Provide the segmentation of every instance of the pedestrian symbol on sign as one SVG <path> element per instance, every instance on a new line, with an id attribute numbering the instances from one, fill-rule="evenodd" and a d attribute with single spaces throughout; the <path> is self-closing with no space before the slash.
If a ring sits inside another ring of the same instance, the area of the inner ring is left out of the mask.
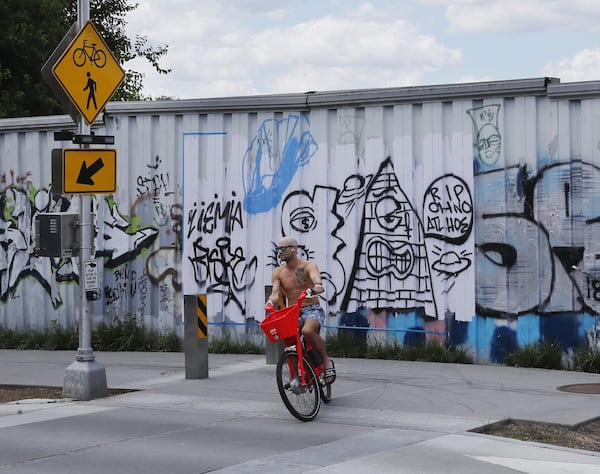
<path id="1" fill-rule="evenodd" d="M 96 108 L 97 110 L 96 98 L 95 100 L 96 83 L 91 77 L 91 73 L 87 71 L 87 76 L 88 78 L 87 83 L 83 91 L 88 90 L 88 94 L 87 103 L 86 109 L 89 109 L 90 101 L 91 99 L 93 102 L 95 110 Z"/>

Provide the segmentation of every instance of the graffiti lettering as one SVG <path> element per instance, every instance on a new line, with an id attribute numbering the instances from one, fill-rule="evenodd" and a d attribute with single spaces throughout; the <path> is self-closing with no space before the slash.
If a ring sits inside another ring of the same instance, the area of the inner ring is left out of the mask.
<path id="1" fill-rule="evenodd" d="M 145 271 L 139 278 L 137 284 L 139 291 L 139 303 L 137 313 L 141 321 L 143 322 L 146 311 L 146 301 L 148 293 L 148 281 L 147 276 Z"/>
<path id="2" fill-rule="evenodd" d="M 434 186 L 430 189 L 432 201 L 428 205 L 429 212 L 438 213 L 444 211 L 451 213 L 468 213 L 472 211 L 472 203 L 462 198 L 466 193 L 465 188 L 463 184 L 459 184 L 450 189 L 449 185 L 445 185 L 445 190 L 446 192 L 444 196 L 440 196 L 440 189 Z"/>
<path id="3" fill-rule="evenodd" d="M 591 299 L 590 298 L 597 302 L 600 302 L 600 280 L 586 276 L 587 299 Z"/>
<path id="4" fill-rule="evenodd" d="M 425 194 L 424 205 L 425 233 L 426 237 L 435 237 L 456 244 L 462 244 L 469 238 L 473 223 L 473 204 L 471 194 L 467 185 L 461 178 L 453 175 L 447 175 L 439 178 L 430 185 Z"/>
<path id="5" fill-rule="evenodd" d="M 463 234 L 469 230 L 469 223 L 466 217 L 459 218 L 446 216 L 443 222 L 437 217 L 431 217 L 427 219 L 427 229 L 426 229 L 428 236 L 433 233 L 440 234 L 446 231 L 450 233 L 456 233 Z"/>
<path id="6" fill-rule="evenodd" d="M 149 177 L 138 176 L 137 181 L 137 188 L 138 196 L 143 196 L 147 195 L 155 197 L 160 195 L 163 191 L 167 194 L 169 194 L 168 190 L 170 185 L 170 177 L 168 173 L 157 172 L 161 161 L 158 155 L 155 159 L 156 163 L 155 165 L 146 165 L 149 169 Z"/>
<path id="7" fill-rule="evenodd" d="M 215 193 L 215 200 L 209 203 L 201 202 L 201 207 L 199 211 L 195 202 L 189 213 L 187 236 L 189 238 L 194 231 L 206 234 L 212 234 L 218 229 L 219 223 L 223 224 L 223 232 L 230 235 L 236 228 L 236 223 L 241 230 L 243 227 L 242 209 L 241 202 L 235 199 L 236 195 L 235 190 L 232 194 L 233 198 L 223 204 L 219 199 L 219 195 Z"/>
<path id="8" fill-rule="evenodd" d="M 28 178 L 32 176 L 32 172 L 28 171 L 24 174 L 15 176 L 15 172 L 12 169 L 9 171 L 10 175 L 10 183 L 5 172 L 0 175 L 0 184 L 2 184 L 4 189 L 6 189 L 7 185 L 21 184 L 21 185 L 25 184 L 26 185 L 32 182 Z"/>
<path id="9" fill-rule="evenodd" d="M 161 310 L 166 311 L 168 310 L 169 304 L 169 289 L 168 285 L 163 284 L 159 286 L 160 295 L 160 299 L 159 302 Z"/>
<path id="10" fill-rule="evenodd" d="M 194 257 L 190 259 L 194 267 L 196 281 L 202 286 L 207 285 L 207 292 L 222 293 L 227 297 L 224 303 L 226 305 L 233 301 L 244 314 L 245 311 L 241 294 L 245 288 L 254 282 L 258 260 L 256 256 L 248 261 L 244 255 L 244 249 L 240 246 L 233 248 L 230 237 L 221 237 L 216 240 L 216 248 L 211 249 L 202 245 L 202 236 L 194 242 Z"/>

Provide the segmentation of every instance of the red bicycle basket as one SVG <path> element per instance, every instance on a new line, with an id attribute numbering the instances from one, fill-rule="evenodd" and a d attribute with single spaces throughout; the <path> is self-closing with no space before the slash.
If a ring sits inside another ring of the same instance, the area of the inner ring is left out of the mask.
<path id="1" fill-rule="evenodd" d="M 294 305 L 274 312 L 269 315 L 259 324 L 260 326 L 271 342 L 276 342 L 296 335 L 299 323 L 298 320 L 298 308 Z"/>

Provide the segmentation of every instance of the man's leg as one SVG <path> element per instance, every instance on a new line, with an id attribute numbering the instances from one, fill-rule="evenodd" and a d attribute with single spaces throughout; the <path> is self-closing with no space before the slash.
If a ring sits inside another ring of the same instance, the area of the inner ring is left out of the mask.
<path id="1" fill-rule="evenodd" d="M 325 344 L 319 333 L 320 328 L 320 324 L 315 318 L 309 318 L 305 320 L 302 329 L 302 334 L 304 337 L 320 355 L 323 361 L 324 366 L 326 369 L 332 366 L 328 357 Z"/>

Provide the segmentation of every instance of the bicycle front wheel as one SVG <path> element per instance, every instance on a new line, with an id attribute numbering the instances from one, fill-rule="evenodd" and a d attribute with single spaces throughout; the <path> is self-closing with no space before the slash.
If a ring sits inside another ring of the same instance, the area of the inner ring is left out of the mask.
<path id="1" fill-rule="evenodd" d="M 299 361 L 297 352 L 293 351 L 285 351 L 278 360 L 276 374 L 278 389 L 283 402 L 286 407 L 293 416 L 302 421 L 310 421 L 315 418 L 319 411 L 321 402 L 319 382 L 315 374 L 313 369 L 306 358 L 303 358 L 303 362 L 305 371 L 305 385 L 301 385 L 301 378 L 299 372 Z"/>

